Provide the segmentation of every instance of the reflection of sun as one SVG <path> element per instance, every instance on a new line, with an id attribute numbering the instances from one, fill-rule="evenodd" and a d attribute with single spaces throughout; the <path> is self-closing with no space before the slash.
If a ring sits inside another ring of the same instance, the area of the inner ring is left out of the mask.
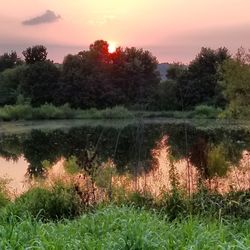
<path id="1" fill-rule="evenodd" d="M 109 46 L 108 49 L 109 53 L 114 53 L 116 50 L 116 46 L 115 42 L 109 42 Z"/>

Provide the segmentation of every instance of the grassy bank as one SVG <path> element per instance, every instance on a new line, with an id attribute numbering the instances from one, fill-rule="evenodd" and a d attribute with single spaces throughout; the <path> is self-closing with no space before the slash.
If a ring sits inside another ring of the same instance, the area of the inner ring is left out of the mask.
<path id="1" fill-rule="evenodd" d="M 155 200 L 149 195 L 136 192 L 132 193 L 125 193 L 120 190 L 113 190 L 111 195 L 100 202 L 93 200 L 91 189 L 81 189 L 75 184 L 58 181 L 51 186 L 33 187 L 12 202 L 5 188 L 6 183 L 2 182 L 0 193 L 0 249 L 106 249 L 242 249 L 249 249 L 250 243 L 249 192 L 236 192 L 223 196 L 218 194 L 203 192 L 196 194 L 190 198 L 183 196 L 177 191 L 165 194 L 160 200 Z"/>
<path id="2" fill-rule="evenodd" d="M 14 217 L 9 217 L 8 220 L 1 219 L 0 232 L 0 249 L 6 249 L 90 249 L 150 249 L 148 250 L 158 249 L 249 249 L 250 245 L 250 235 L 249 222 L 231 222 L 227 221 L 221 222 L 213 220 L 194 218 L 188 218 L 184 220 L 168 221 L 168 219 L 154 213 L 129 207 L 119 207 L 110 206 L 98 209 L 93 213 L 86 214 L 72 221 L 65 220 L 58 223 L 51 222 L 46 224 L 40 221 L 35 220 L 30 217 L 20 220 Z"/>
<path id="3" fill-rule="evenodd" d="M 128 119 L 141 117 L 142 118 L 158 118 L 160 117 L 180 119 L 180 118 L 211 119 L 216 119 L 222 110 L 211 107 L 202 105 L 203 106 L 198 106 L 192 111 L 187 111 L 183 112 L 179 111 L 131 111 L 126 108 L 122 106 L 118 106 L 111 108 L 107 108 L 102 110 L 98 110 L 94 108 L 85 110 L 75 109 L 66 104 L 62 106 L 57 107 L 50 104 L 46 104 L 39 107 L 33 107 L 28 104 L 21 104 L 17 105 L 7 105 L 3 107 L 0 107 L 0 121 L 31 120 L 56 119 Z"/>

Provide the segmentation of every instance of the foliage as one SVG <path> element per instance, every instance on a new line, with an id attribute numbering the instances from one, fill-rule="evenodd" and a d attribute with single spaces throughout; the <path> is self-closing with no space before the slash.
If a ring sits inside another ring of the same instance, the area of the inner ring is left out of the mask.
<path id="1" fill-rule="evenodd" d="M 177 98 L 177 86 L 176 81 L 171 79 L 172 80 L 168 80 L 160 82 L 158 87 L 154 98 L 153 99 L 153 104 L 152 104 L 156 110 L 176 110 L 180 109 L 180 106 L 179 101 Z"/>
<path id="2" fill-rule="evenodd" d="M 6 206 L 7 206 L 7 205 L 10 201 L 10 195 L 7 188 L 7 183 L 8 185 L 9 180 L 2 178 L 0 178 L 0 209 L 1 209 Z"/>
<path id="3" fill-rule="evenodd" d="M 71 218 L 79 215 L 81 211 L 81 202 L 79 197 L 74 189 L 74 187 L 68 184 L 64 184 L 59 182 L 55 182 L 51 188 L 39 187 L 35 187 L 31 189 L 27 192 L 23 194 L 15 200 L 14 204 L 10 205 L 7 209 L 7 212 L 14 215 L 23 217 L 27 215 L 27 213 L 37 218 L 41 218 L 43 220 L 59 220 L 65 218 Z"/>
<path id="4" fill-rule="evenodd" d="M 14 51 L 9 52 L 11 53 L 5 53 L 2 55 L 0 55 L 0 72 L 2 72 L 7 69 L 10 69 L 22 64 L 23 63 L 21 59 L 18 57 L 16 52 Z"/>
<path id="5" fill-rule="evenodd" d="M 235 57 L 224 62 L 221 68 L 221 74 L 223 79 L 220 83 L 224 90 L 224 94 L 227 99 L 229 104 L 225 113 L 225 116 L 233 118 L 246 118 L 250 116 L 250 100 L 250 63 L 249 54 L 245 50 L 241 48 Z"/>
<path id="6" fill-rule="evenodd" d="M 217 146 L 214 146 L 209 150 L 208 155 L 207 163 L 208 171 L 208 175 L 210 178 L 215 176 L 219 176 L 220 177 L 225 176 L 228 171 L 229 167 L 229 164 L 227 160 L 226 159 L 226 153 L 224 147 L 225 146 L 221 144 Z"/>
<path id="7" fill-rule="evenodd" d="M 194 116 L 195 118 L 206 119 L 210 119 L 214 118 L 215 119 L 222 113 L 222 109 L 213 107 L 214 106 L 200 105 L 198 106 L 196 106 L 194 110 Z"/>
<path id="8" fill-rule="evenodd" d="M 11 69 L 6 69 L 4 72 L 0 73 L 0 105 L 9 104 L 14 104 L 17 102 L 17 98 L 20 93 L 20 85 L 22 81 L 23 72 L 25 71 L 26 67 L 25 65 L 21 65 Z"/>
<path id="9" fill-rule="evenodd" d="M 191 213 L 195 215 L 214 217 L 220 218 L 228 218 L 249 219 L 250 197 L 250 191 L 245 191 L 233 192 L 233 191 L 223 195 L 215 192 L 211 192 L 205 188 L 201 188 L 198 193 L 194 193 L 190 200 Z"/>
<path id="10" fill-rule="evenodd" d="M 60 75 L 60 71 L 52 62 L 48 61 L 41 61 L 43 62 L 38 62 L 28 65 L 23 73 L 22 81 L 20 86 L 21 90 L 25 97 L 30 98 L 31 104 L 34 106 L 38 106 L 47 103 L 51 103 L 55 102 L 57 91 L 59 87 L 58 82 Z"/>
<path id="11" fill-rule="evenodd" d="M 77 163 L 77 158 L 74 156 L 70 156 L 72 157 L 68 157 L 70 158 L 66 160 L 63 165 L 65 170 L 66 170 L 67 173 L 72 174 L 78 173 L 80 170 L 80 169 Z"/>
<path id="12" fill-rule="evenodd" d="M 249 249 L 249 221 L 228 221 L 220 222 L 217 220 L 194 218 L 190 217 L 185 220 L 171 222 L 154 213 L 143 210 L 139 210 L 132 207 L 124 207 L 118 208 L 113 206 L 109 206 L 83 216 L 75 220 L 55 223 L 44 223 L 27 218 L 17 222 L 16 217 L 10 217 L 9 222 L 1 221 L 0 231 L 1 235 L 0 248 L 21 249 L 31 248 L 56 249 L 146 249 L 150 250 L 159 249 L 192 249 L 196 250 L 201 249 Z"/>
<path id="13" fill-rule="evenodd" d="M 175 188 L 169 193 L 170 192 L 165 192 L 163 193 L 161 198 L 157 205 L 160 210 L 165 214 L 167 214 L 168 217 L 171 221 L 175 219 L 183 216 L 184 217 L 189 214 L 188 213 L 189 209 L 188 208 L 188 202 L 183 193 L 180 189 Z"/>
<path id="14" fill-rule="evenodd" d="M 15 106 L 10 105 L 6 105 L 2 108 L 0 108 L 0 120 L 8 121 L 13 120 L 19 120 L 21 119 L 28 120 L 32 118 L 32 107 L 29 105 L 13 105 Z"/>
<path id="15" fill-rule="evenodd" d="M 200 52 L 193 61 L 189 64 L 188 68 L 182 70 L 182 73 L 177 74 L 177 98 L 181 103 L 184 109 L 192 107 L 201 104 L 216 105 L 222 107 L 225 105 L 225 101 L 222 95 L 222 91 L 218 82 L 220 76 L 218 73 L 218 67 L 226 60 L 230 57 L 227 48 L 221 48 L 214 50 L 207 48 L 202 48 Z"/>
<path id="16" fill-rule="evenodd" d="M 39 62 L 44 62 L 46 60 L 47 56 L 47 48 L 42 45 L 35 45 L 37 46 L 30 47 L 23 51 L 23 55 L 25 58 L 25 62 L 28 64 L 33 64 Z"/>
<path id="17" fill-rule="evenodd" d="M 112 55 L 108 51 L 108 42 L 100 40 L 90 45 L 89 50 L 80 52 L 76 55 L 69 55 L 64 59 L 62 73 L 61 93 L 58 97 L 58 102 L 63 103 L 67 102 L 74 107 L 81 108 L 92 108 L 90 107 L 103 108 L 118 105 L 126 105 L 139 103 L 146 105 L 149 101 L 150 95 L 152 95 L 154 90 L 157 86 L 159 79 L 158 74 L 156 70 L 157 66 L 156 58 L 151 55 L 150 52 L 134 48 L 118 48 Z"/>
<path id="18" fill-rule="evenodd" d="M 15 120 L 31 120 L 52 119 L 65 119 L 74 118 L 76 115 L 76 110 L 71 109 L 68 104 L 66 104 L 62 106 L 57 107 L 51 104 L 45 104 L 39 107 L 35 108 L 34 108 L 28 104 L 20 104 L 16 105 L 5 105 L 4 107 L 0 108 L 0 120 L 8 121 Z"/>

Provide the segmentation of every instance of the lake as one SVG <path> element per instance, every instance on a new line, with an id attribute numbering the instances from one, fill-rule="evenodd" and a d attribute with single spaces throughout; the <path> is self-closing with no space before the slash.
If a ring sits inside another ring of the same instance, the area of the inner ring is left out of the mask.
<path id="1" fill-rule="evenodd" d="M 147 119 L 136 119 L 132 120 L 64 120 L 53 121 L 0 123 L 0 177 L 9 179 L 9 185 L 15 193 L 19 193 L 26 189 L 32 181 L 39 179 L 45 179 L 52 176 L 69 174 L 65 170 L 65 162 L 73 157 L 80 168 L 86 173 L 91 174 L 93 169 L 104 169 L 108 167 L 113 169 L 112 181 L 121 183 L 123 179 L 129 180 L 126 185 L 138 190 L 147 190 L 157 195 L 164 189 L 169 190 L 174 179 L 184 189 L 190 193 L 196 190 L 201 180 L 211 188 L 223 192 L 233 190 L 242 190 L 250 188 L 250 123 L 244 122 L 201 120 Z"/>

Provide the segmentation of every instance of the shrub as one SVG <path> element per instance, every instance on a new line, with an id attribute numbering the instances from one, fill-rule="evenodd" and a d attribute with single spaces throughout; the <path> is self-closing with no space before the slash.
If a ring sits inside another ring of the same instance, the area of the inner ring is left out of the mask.
<path id="1" fill-rule="evenodd" d="M 154 204 L 154 200 L 152 196 L 148 193 L 144 193 L 137 191 L 138 192 L 133 192 L 129 193 L 127 199 L 127 203 L 139 208 L 145 207 L 146 208 L 152 208 Z"/>
<path id="2" fill-rule="evenodd" d="M 225 209 L 224 214 L 228 216 L 233 216 L 237 218 L 246 219 L 250 219 L 250 190 L 246 191 L 244 191 L 232 192 L 228 193 L 226 197 L 227 201 L 227 205 Z"/>
<path id="3" fill-rule="evenodd" d="M 100 110 L 102 118 L 106 119 L 110 119 L 125 118 L 132 118 L 133 116 L 131 112 L 129 110 L 122 106 L 116 106 L 113 108 L 107 108 L 101 111 Z"/>
<path id="4" fill-rule="evenodd" d="M 0 120 L 8 121 L 12 120 L 16 120 L 25 119 L 23 120 L 31 119 L 32 117 L 32 108 L 30 105 L 26 104 L 22 105 L 6 105 L 2 108 L 0 108 Z"/>
<path id="5" fill-rule="evenodd" d="M 162 198 L 159 203 L 159 207 L 163 213 L 166 213 L 169 219 L 172 220 L 177 219 L 175 218 L 186 216 L 188 213 L 189 212 L 188 207 L 188 203 L 186 199 L 180 190 L 174 189 L 173 189 L 171 193 L 164 193 Z"/>
<path id="6" fill-rule="evenodd" d="M 204 105 L 200 105 L 195 107 L 194 114 L 195 118 L 207 118 L 211 119 L 213 118 L 217 118 L 218 116 L 222 111 L 220 108 L 216 108 L 211 106 Z"/>
<path id="7" fill-rule="evenodd" d="M 65 218 L 72 218 L 80 214 L 81 210 L 81 202 L 79 197 L 73 187 L 69 185 L 64 184 L 57 182 L 59 183 L 54 184 L 52 188 L 36 187 L 31 189 L 22 195 L 10 206 L 9 211 L 15 215 L 23 217 L 27 212 L 32 216 L 44 220 L 59 220 Z"/>

